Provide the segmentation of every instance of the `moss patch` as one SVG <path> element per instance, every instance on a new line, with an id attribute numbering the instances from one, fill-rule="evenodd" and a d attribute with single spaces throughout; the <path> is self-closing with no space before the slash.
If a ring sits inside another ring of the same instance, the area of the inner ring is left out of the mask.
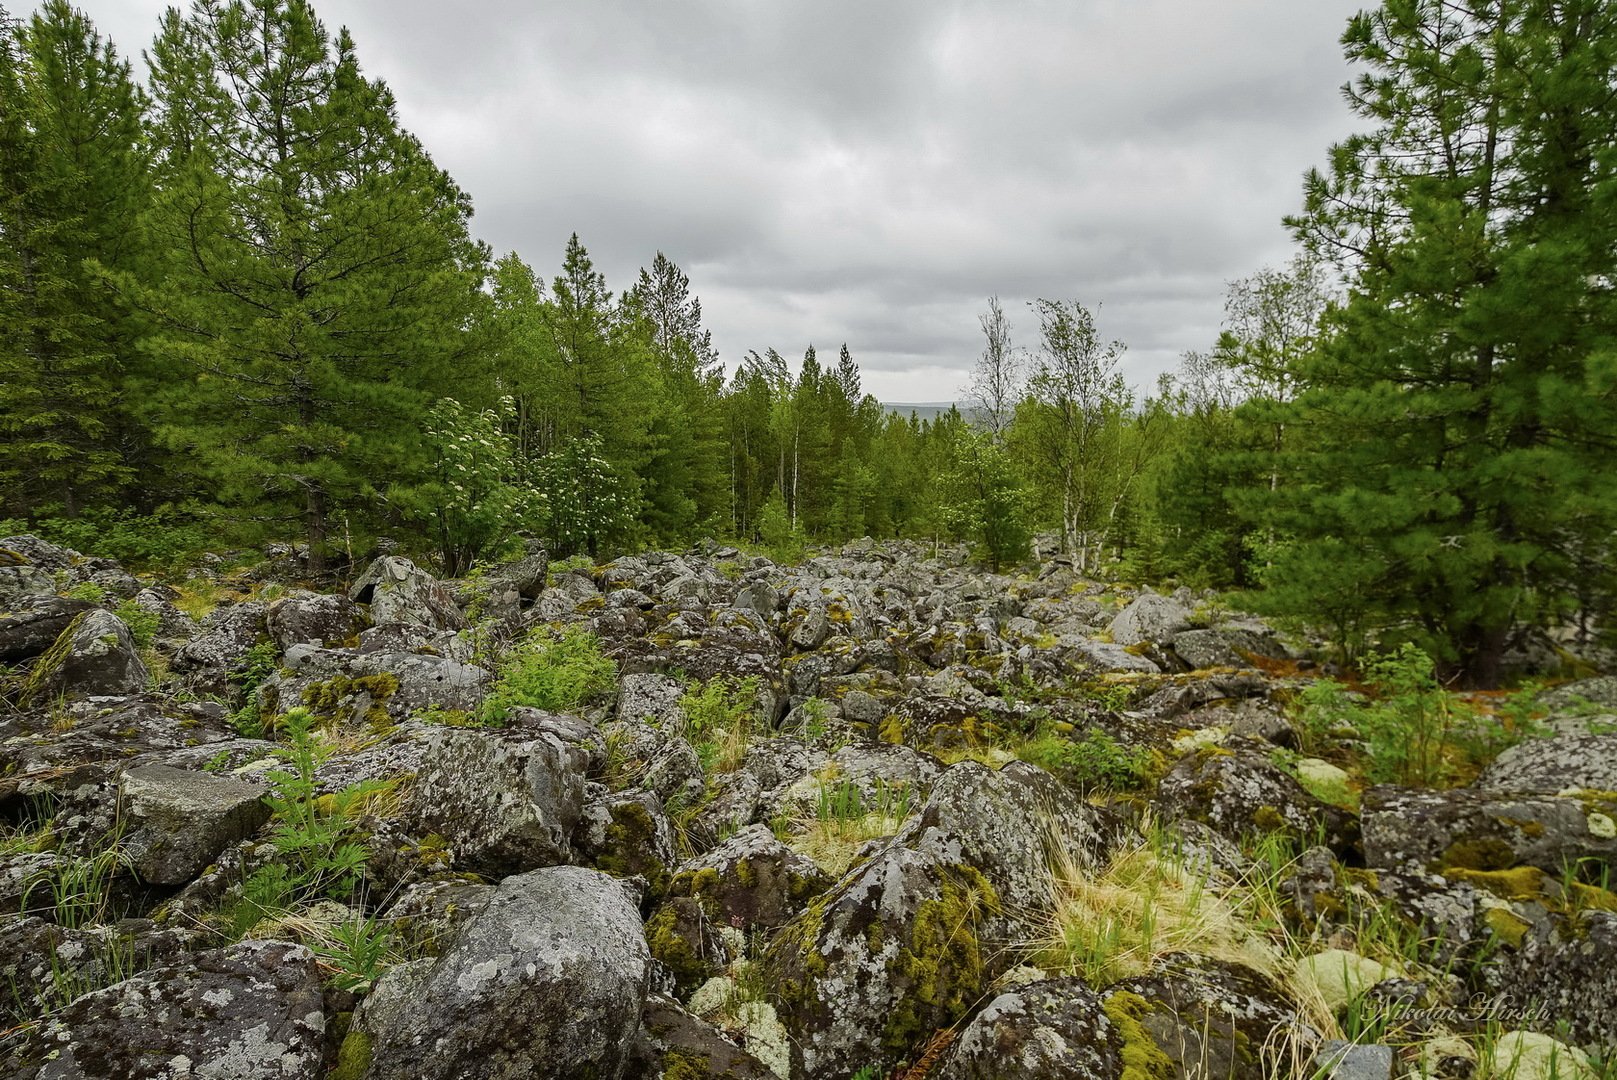
<path id="1" fill-rule="evenodd" d="M 693 944 L 682 930 L 677 909 L 671 905 L 664 905 L 645 923 L 644 932 L 652 956 L 667 967 L 675 979 L 678 991 L 683 995 L 696 988 L 712 974 L 712 967 L 699 955 L 699 944 Z"/>
<path id="2" fill-rule="evenodd" d="M 1532 929 L 1532 924 L 1505 907 L 1494 907 L 1487 910 L 1482 920 L 1497 937 L 1513 948 L 1520 948 L 1526 935 Z"/>
<path id="3" fill-rule="evenodd" d="M 396 675 L 386 672 L 354 678 L 340 674 L 328 680 L 311 684 L 302 690 L 301 703 L 322 718 L 341 722 L 344 713 L 358 703 L 354 699 L 364 696 L 369 702 L 363 713 L 363 721 L 372 728 L 389 727 L 390 719 L 385 707 L 386 703 L 400 688 Z"/>
<path id="4" fill-rule="evenodd" d="M 1120 1080 L 1170 1080 L 1175 1075 L 1174 1064 L 1145 1028 L 1141 1020 L 1153 1010 L 1152 1004 L 1139 995 L 1127 992 L 1117 992 L 1108 996 L 1103 1004 L 1103 1010 L 1117 1031 L 1120 1039 L 1123 1068 Z"/>
<path id="5" fill-rule="evenodd" d="M 84 611 L 75 616 L 58 636 L 51 646 L 36 660 L 23 686 L 20 703 L 24 708 L 33 705 L 44 691 L 51 677 L 65 662 L 71 651 L 74 638 L 89 611 Z"/>
<path id="6" fill-rule="evenodd" d="M 1445 850 L 1441 860 L 1442 866 L 1465 870 L 1490 871 L 1509 869 L 1516 861 L 1514 851 L 1508 843 L 1496 838 L 1457 840 Z"/>
<path id="7" fill-rule="evenodd" d="M 360 1080 L 368 1071 L 372 1063 L 373 1052 L 372 1041 L 368 1034 L 358 1031 L 350 1031 L 343 1040 L 335 1066 L 329 1075 L 329 1080 Z"/>
<path id="8" fill-rule="evenodd" d="M 940 869 L 940 897 L 921 903 L 897 954 L 888 962 L 888 971 L 904 992 L 887 1019 L 883 1037 L 884 1048 L 902 1054 L 929 1033 L 958 1019 L 982 993 L 987 981 L 987 970 L 976 927 L 985 916 L 999 911 L 999 899 L 991 884 L 977 869 L 961 864 Z"/>
<path id="9" fill-rule="evenodd" d="M 605 830 L 606 838 L 605 850 L 596 861 L 596 868 L 617 877 L 628 877 L 638 874 L 646 878 L 652 899 L 659 900 L 666 894 L 669 884 L 668 870 L 662 862 L 649 854 L 655 850 L 656 824 L 646 806 L 641 803 L 630 801 L 612 806 L 610 812 L 611 819 Z"/>
<path id="10" fill-rule="evenodd" d="M 1535 867 L 1520 867 L 1507 870 L 1475 870 L 1464 868 L 1447 868 L 1442 872 L 1449 879 L 1470 883 L 1506 900 L 1538 900 L 1544 894 L 1545 874 Z"/>

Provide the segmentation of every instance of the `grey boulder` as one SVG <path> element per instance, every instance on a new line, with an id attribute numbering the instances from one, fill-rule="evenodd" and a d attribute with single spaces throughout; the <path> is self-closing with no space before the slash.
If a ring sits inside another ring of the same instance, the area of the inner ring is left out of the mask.
<path id="1" fill-rule="evenodd" d="M 12 1074 L 23 1080 L 170 1080 L 177 1077 L 205 1077 L 209 1080 L 315 1080 L 325 1074 L 322 1057 L 325 1026 L 320 975 L 313 952 L 302 946 L 276 941 L 250 941 L 194 955 L 75 999 L 33 1035 L 23 1053 L 42 1063 Z"/>
<path id="2" fill-rule="evenodd" d="M 423 752 L 421 768 L 401 808 L 400 819 L 418 835 L 436 833 L 444 838 L 455 868 L 495 877 L 569 861 L 572 854 L 570 839 L 583 811 L 585 777 L 591 753 L 561 730 L 526 728 L 501 730 L 447 729 L 432 733 Z"/>
<path id="3" fill-rule="evenodd" d="M 146 882 L 163 885 L 183 885 L 198 875 L 228 846 L 251 835 L 267 820 L 271 812 L 262 799 L 268 788 L 258 783 L 153 764 L 127 770 L 122 779 L 123 812 L 127 830 L 121 849 L 131 858 L 132 869 Z"/>
<path id="4" fill-rule="evenodd" d="M 112 613 L 100 609 L 92 609 L 75 618 L 62 632 L 56 643 L 39 658 L 30 673 L 24 692 L 25 704 L 44 702 L 62 694 L 78 696 L 129 696 L 144 690 L 149 679 L 149 673 L 137 650 L 127 627 Z"/>
<path id="5" fill-rule="evenodd" d="M 407 623 L 442 629 L 461 629 L 467 624 L 448 587 L 406 559 L 395 556 L 382 556 L 374 561 L 349 590 L 349 598 L 357 603 L 370 605 L 371 620 L 376 624 Z"/>
<path id="6" fill-rule="evenodd" d="M 1473 786 L 1485 791 L 1554 793 L 1569 789 L 1596 791 L 1617 791 L 1617 733 L 1608 734 L 1570 735 L 1525 742 L 1504 751 L 1482 773 Z"/>
<path id="7" fill-rule="evenodd" d="M 1146 591 L 1118 613 L 1110 625 L 1113 642 L 1123 646 L 1165 641 L 1177 632 L 1189 628 L 1190 611 L 1172 599 Z"/>
<path id="8" fill-rule="evenodd" d="M 1071 1080 L 1113 1080 L 1121 1073 L 1120 1038 L 1104 1010 L 1100 997 L 1079 979 L 1045 980 L 1005 992 L 992 1000 L 962 1031 L 935 1074 L 937 1080 L 1041 1080 L 1057 1076 Z"/>
<path id="9" fill-rule="evenodd" d="M 499 883 L 484 909 L 465 923 L 452 946 L 437 959 L 397 966 L 380 980 L 355 1017 L 367 1080 L 569 1080 L 581 1076 L 618 1080 L 626 1075 L 649 985 L 650 961 L 638 911 L 621 885 L 607 875 L 581 868 L 557 866 L 510 877 Z"/>

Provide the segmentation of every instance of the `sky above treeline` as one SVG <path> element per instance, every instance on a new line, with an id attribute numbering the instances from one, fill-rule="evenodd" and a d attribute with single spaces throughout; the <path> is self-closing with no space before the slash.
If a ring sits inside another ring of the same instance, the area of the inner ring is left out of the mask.
<path id="1" fill-rule="evenodd" d="M 1329 146 L 1359 127 L 1339 92 L 1350 76 L 1338 39 L 1363 0 L 727 0 L 544 2 L 525 0 L 315 0 L 322 22 L 351 29 L 364 70 L 390 84 L 404 124 L 475 200 L 474 231 L 498 253 L 515 250 L 547 280 L 558 271 L 567 236 L 575 230 L 616 293 L 661 250 L 688 273 L 722 357 L 731 368 L 751 349 L 776 348 L 794 362 L 810 342 L 831 359 L 846 341 L 863 371 L 865 389 L 890 402 L 955 400 L 983 346 L 977 319 L 996 293 L 1010 316 L 1017 345 L 1037 344 L 1031 298 L 1074 299 L 1096 309 L 1101 333 L 1127 343 L 1126 375 L 1145 389 L 1186 350 L 1209 348 L 1221 325 L 1226 284 L 1296 253 L 1281 217 L 1300 208 L 1303 171 L 1326 163 Z M 140 55 L 153 37 L 165 0 L 77 0 L 144 78 Z"/>

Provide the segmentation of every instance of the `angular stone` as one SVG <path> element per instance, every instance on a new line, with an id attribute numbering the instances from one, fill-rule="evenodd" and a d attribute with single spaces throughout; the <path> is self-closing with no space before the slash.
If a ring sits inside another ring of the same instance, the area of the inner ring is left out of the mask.
<path id="1" fill-rule="evenodd" d="M 366 624 L 363 614 L 353 601 L 341 594 L 301 594 L 282 598 L 271 603 L 266 610 L 266 623 L 269 634 L 283 652 L 297 644 L 337 646 L 364 629 Z"/>
<path id="2" fill-rule="evenodd" d="M 48 701 L 61 694 L 89 697 L 133 695 L 144 690 L 150 677 L 127 627 L 116 616 L 102 609 L 92 609 L 75 618 L 51 647 L 35 661 L 24 688 L 24 705 Z"/>
<path id="3" fill-rule="evenodd" d="M 939 1080 L 1045 1080 L 1054 1076 L 1070 1080 L 1114 1080 L 1121 1074 L 1120 1039 L 1105 1011 L 1101 998 L 1079 979 L 1053 979 L 1029 984 L 998 995 L 964 1028 L 933 1075 Z"/>
<path id="4" fill-rule="evenodd" d="M 1080 867 L 1095 869 L 1122 829 L 1101 810 L 1075 800 L 1057 780 L 1034 767 L 1016 761 L 997 771 L 969 761 L 952 767 L 939 778 L 927 803 L 878 855 L 848 873 L 833 889 L 778 934 L 770 954 L 780 979 L 783 1016 L 794 1037 L 794 1054 L 810 1080 L 844 1076 L 869 1063 L 891 1063 L 933 1031 L 954 1024 L 983 993 L 1009 955 L 989 948 L 988 942 L 1009 940 L 1017 928 L 1011 913 L 1036 910 L 1048 901 L 1049 851 L 1058 846 Z"/>
<path id="5" fill-rule="evenodd" d="M 674 999 L 654 993 L 646 1001 L 628 1075 L 647 1078 L 689 1076 L 694 1080 L 708 1077 L 735 1080 L 775 1080 L 776 1076 L 764 1063 L 730 1042 L 718 1028 L 686 1011 Z"/>
<path id="6" fill-rule="evenodd" d="M 23 564 L 19 565 L 0 565 L 0 611 L 9 611 L 32 598 L 52 596 L 56 590 L 54 578 L 46 571 L 35 566 Z"/>
<path id="7" fill-rule="evenodd" d="M 250 650 L 266 637 L 265 616 L 266 606 L 258 602 L 243 602 L 216 609 L 202 620 L 200 631 L 176 654 L 173 665 L 175 671 L 186 676 L 186 682 L 197 693 L 222 699 L 237 696 L 232 677 L 239 676 L 239 668 Z"/>
<path id="8" fill-rule="evenodd" d="M 325 717 L 350 727 L 382 726 L 432 708 L 476 714 L 495 678 L 487 669 L 441 656 L 414 652 L 358 652 L 299 644 L 288 649 L 281 668 L 261 685 L 260 703 L 268 712 L 284 711 L 303 704 Z"/>
<path id="9" fill-rule="evenodd" d="M 303 946 L 274 941 L 249 941 L 183 958 L 74 1000 L 30 1037 L 34 1053 L 54 1055 L 38 1067 L 14 1075 L 31 1080 L 165 1080 L 181 1076 L 207 1077 L 211 1080 L 316 1080 L 324 1075 L 323 1048 L 325 1026 L 320 975 L 313 952 Z"/>
<path id="10" fill-rule="evenodd" d="M 1146 591 L 1115 616 L 1110 625 L 1113 643 L 1126 646 L 1150 642 L 1164 642 L 1177 632 L 1189 628 L 1190 610 L 1170 598 Z"/>
<path id="11" fill-rule="evenodd" d="M 621 885 L 608 876 L 583 868 L 556 866 L 506 878 L 498 885 L 485 908 L 465 923 L 451 947 L 437 959 L 398 966 L 382 978 L 354 1018 L 360 1044 L 354 1052 L 368 1060 L 367 1080 L 490 1080 L 517 1077 L 564 1080 L 585 1076 L 621 1080 L 626 1074 L 650 980 L 650 962 L 638 911 Z"/>
<path id="12" fill-rule="evenodd" d="M 0 664 L 16 664 L 33 659 L 46 651 L 76 618 L 97 606 L 88 602 L 47 595 L 28 598 L 18 610 L 0 615 Z"/>
<path id="13" fill-rule="evenodd" d="M 1379 786 L 1364 792 L 1361 815 L 1366 864 L 1378 868 L 1416 867 L 1426 869 L 1500 870 L 1520 865 L 1533 866 L 1557 876 L 1565 865 L 1575 865 L 1580 859 L 1617 860 L 1617 798 L 1604 794 L 1579 798 L 1548 795 L 1510 795 L 1464 789 L 1436 791 Z"/>
<path id="14" fill-rule="evenodd" d="M 356 603 L 370 605 L 370 617 L 375 624 L 406 623 L 441 629 L 462 629 L 466 624 L 464 616 L 454 602 L 453 595 L 447 587 L 406 559 L 395 556 L 381 556 L 351 586 L 347 596 Z"/>
<path id="15" fill-rule="evenodd" d="M 1322 1045 L 1315 1058 L 1316 1075 L 1322 1080 L 1391 1080 L 1394 1061 L 1394 1049 L 1389 1045 L 1354 1043 L 1339 1040 L 1328 1040 Z"/>
<path id="16" fill-rule="evenodd" d="M 787 847 L 764 825 L 754 825 L 744 829 L 709 852 L 680 864 L 669 886 L 670 895 L 695 897 L 718 924 L 749 930 L 775 928 L 799 912 L 808 899 L 830 886 L 830 881 L 813 861 Z"/>
<path id="17" fill-rule="evenodd" d="M 1594 791 L 1617 791 L 1617 733 L 1607 734 L 1565 735 L 1553 738 L 1533 739 L 1505 750 L 1480 775 L 1472 787 L 1483 791 L 1551 794 L 1570 789 Z"/>
<path id="18" fill-rule="evenodd" d="M 422 766 L 401 807 L 399 819 L 420 835 L 436 833 L 445 839 L 454 867 L 496 878 L 570 860 L 570 838 L 581 814 L 589 752 L 551 732 L 524 730 L 445 729 L 431 734 L 423 753 Z"/>
<path id="19" fill-rule="evenodd" d="M 132 869 L 146 882 L 162 885 L 182 885 L 193 879 L 231 843 L 247 838 L 268 820 L 271 812 L 262 797 L 269 791 L 263 784 L 159 765 L 145 765 L 126 771 L 122 783 L 123 810 L 128 829 L 121 847 L 130 856 Z"/>

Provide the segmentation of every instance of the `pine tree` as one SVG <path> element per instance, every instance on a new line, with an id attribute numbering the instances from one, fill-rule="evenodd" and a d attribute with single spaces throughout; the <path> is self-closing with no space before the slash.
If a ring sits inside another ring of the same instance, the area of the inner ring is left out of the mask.
<path id="1" fill-rule="evenodd" d="M 363 75 L 346 30 L 333 41 L 304 0 L 196 0 L 188 18 L 170 12 L 152 51 L 152 84 L 159 111 L 160 192 L 150 220 L 154 244 L 165 256 L 147 285 L 125 278 L 125 285 L 160 324 L 149 348 L 176 363 L 172 386 L 162 399 L 175 417 L 165 430 L 171 443 L 190 452 L 224 503 L 267 527 L 299 520 L 318 570 L 335 522 L 364 512 L 390 482 L 415 480 L 429 464 L 417 433 L 429 403 L 454 378 L 484 386 L 466 329 L 479 318 L 486 253 L 468 238 L 469 200 L 397 123 L 393 99 L 384 85 Z"/>
<path id="2" fill-rule="evenodd" d="M 1306 211 L 1292 222 L 1298 236 L 1350 276 L 1350 297 L 1328 320 L 1328 341 L 1299 367 L 1305 390 L 1284 416 L 1304 445 L 1278 524 L 1297 537 L 1293 573 L 1350 565 L 1357 571 L 1347 588 L 1367 601 L 1378 624 L 1411 634 L 1471 685 L 1495 685 L 1514 630 L 1561 620 L 1578 601 L 1567 589 L 1579 544 L 1598 536 L 1608 554 L 1617 514 L 1610 464 L 1617 441 L 1617 321 L 1611 283 L 1617 279 L 1617 190 L 1612 149 L 1617 143 L 1617 8 L 1604 0 L 1452 2 L 1399 0 L 1353 18 L 1344 39 L 1348 59 L 1370 69 L 1349 91 L 1350 102 L 1372 128 L 1333 149 L 1331 170 L 1308 178 Z"/>
<path id="3" fill-rule="evenodd" d="M 148 190 L 141 127 L 143 100 L 131 79 L 129 66 L 67 0 L 49 0 L 25 26 L 16 26 L 0 8 L 0 489 L 8 493 L 9 510 L 29 517 L 56 511 L 73 517 L 86 503 L 120 490 L 132 478 L 142 442 L 126 408 L 125 386 L 133 364 L 136 330 L 129 313 L 104 286 L 95 267 L 128 267 L 140 256 L 137 217 Z"/>
<path id="4" fill-rule="evenodd" d="M 725 426 L 719 402 L 723 376 L 709 333 L 701 324 L 701 301 L 690 293 L 689 278 L 659 251 L 649 272 L 644 267 L 622 305 L 629 318 L 642 322 L 650 345 L 661 390 L 649 416 L 647 459 L 643 467 L 645 520 L 653 536 L 665 542 L 689 539 L 697 524 L 714 522 L 726 511 Z"/>

